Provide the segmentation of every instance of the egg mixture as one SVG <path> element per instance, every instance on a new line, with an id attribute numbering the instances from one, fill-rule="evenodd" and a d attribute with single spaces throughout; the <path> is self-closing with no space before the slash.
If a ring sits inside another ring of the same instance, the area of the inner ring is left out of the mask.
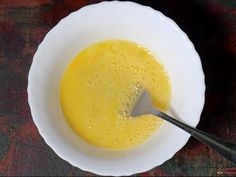
<path id="1" fill-rule="evenodd" d="M 137 99 L 143 90 L 148 90 L 152 97 L 155 106 L 164 111 L 168 109 L 171 89 L 169 79 L 164 67 L 154 55 L 147 49 L 135 43 L 123 40 L 108 40 L 97 43 L 86 48 L 77 55 L 68 66 L 65 71 L 61 82 L 60 95 L 61 106 L 65 117 L 72 129 L 84 140 L 93 145 L 107 149 L 120 150 L 129 149 L 141 144 L 153 135 L 161 125 L 162 120 L 151 115 L 145 115 L 135 118 L 131 117 L 130 114 Z"/>

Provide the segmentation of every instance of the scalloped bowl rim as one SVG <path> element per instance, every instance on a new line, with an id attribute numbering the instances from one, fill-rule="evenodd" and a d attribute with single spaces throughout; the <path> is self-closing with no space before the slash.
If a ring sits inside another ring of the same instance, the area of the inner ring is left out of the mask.
<path id="1" fill-rule="evenodd" d="M 54 143 L 53 137 L 46 130 L 44 122 L 40 119 L 42 108 L 40 111 L 37 107 L 38 97 L 34 95 L 36 85 L 35 81 L 38 76 L 35 72 L 36 72 L 36 67 L 38 67 L 39 61 L 40 56 L 47 42 L 50 41 L 55 32 L 59 30 L 62 30 L 63 26 L 67 24 L 69 20 L 73 20 L 76 16 L 82 16 L 88 11 L 99 9 L 101 9 L 107 6 L 113 7 L 120 6 L 125 8 L 129 8 L 134 10 L 140 10 L 144 12 L 149 13 L 157 19 L 161 19 L 168 23 L 170 27 L 174 29 L 182 39 L 188 46 L 191 53 L 195 61 L 199 71 L 197 76 L 199 80 L 198 87 L 197 89 L 200 96 L 195 111 L 195 118 L 194 122 L 190 122 L 189 124 L 194 127 L 199 123 L 200 117 L 204 104 L 204 95 L 205 91 L 204 76 L 201 64 L 200 59 L 193 45 L 186 35 L 177 25 L 174 21 L 169 18 L 165 16 L 160 12 L 151 8 L 151 7 L 140 5 L 136 3 L 130 2 L 124 2 L 115 1 L 111 2 L 103 2 L 86 6 L 72 13 L 63 19 L 53 28 L 49 31 L 42 42 L 39 46 L 34 56 L 28 79 L 29 82 L 27 90 L 28 92 L 28 100 L 31 110 L 33 120 L 37 127 L 40 134 L 48 145 L 55 151 L 57 155 L 71 164 L 78 167 L 83 170 L 92 172 L 101 175 L 112 175 L 116 176 L 125 175 L 130 175 L 147 171 L 163 163 L 170 158 L 185 145 L 188 140 L 190 136 L 183 132 L 184 136 L 175 147 L 171 150 L 167 151 L 161 162 L 154 159 L 149 160 L 152 161 L 146 165 L 144 164 L 138 168 L 126 170 L 122 171 L 123 170 L 112 171 L 108 169 L 106 170 L 99 168 L 93 167 L 93 165 L 89 165 L 81 161 L 73 159 L 68 156 L 68 152 L 65 152 L 63 148 Z"/>

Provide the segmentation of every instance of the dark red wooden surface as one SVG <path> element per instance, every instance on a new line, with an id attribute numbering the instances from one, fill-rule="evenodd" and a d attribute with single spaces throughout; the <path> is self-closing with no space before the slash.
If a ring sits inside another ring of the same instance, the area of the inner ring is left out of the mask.
<path id="1" fill-rule="evenodd" d="M 36 127 L 33 123 L 27 99 L 27 78 L 33 55 L 46 33 L 62 18 L 85 5 L 97 2 L 96 0 L 0 0 L 0 176 L 15 175 L 58 175 L 69 176 L 73 175 L 80 176 L 93 176 L 94 174 L 88 173 L 72 166 L 58 157 L 47 145 L 39 134 Z M 202 116 L 198 128 L 223 138 L 236 142 L 236 0 L 150 0 L 148 1 L 135 1 L 142 4 L 149 5 L 175 20 L 180 27 L 186 32 L 194 44 L 201 58 L 204 72 L 206 77 L 206 101 Z M 145 176 L 150 176 L 154 175 L 165 176 L 214 176 L 218 175 L 225 176 L 229 175 L 236 176 L 236 166 L 223 158 L 208 147 L 191 138 L 184 148 L 177 153 L 174 157 L 160 166 L 148 172 L 138 175 Z"/>

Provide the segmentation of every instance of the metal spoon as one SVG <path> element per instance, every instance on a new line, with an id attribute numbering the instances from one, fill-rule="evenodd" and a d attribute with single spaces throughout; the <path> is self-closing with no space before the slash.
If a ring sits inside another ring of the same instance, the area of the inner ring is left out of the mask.
<path id="1" fill-rule="evenodd" d="M 151 114 L 159 117 L 175 125 L 184 130 L 199 140 L 203 143 L 207 144 L 209 146 L 224 157 L 232 162 L 236 164 L 236 144 L 225 140 L 214 136 L 204 132 L 195 128 L 193 128 L 179 121 L 160 111 L 156 108 L 153 106 L 149 93 L 146 91 L 144 91 L 139 98 L 137 102 L 132 111 L 131 116 L 134 116 L 133 117 L 142 115 L 147 114 Z"/>

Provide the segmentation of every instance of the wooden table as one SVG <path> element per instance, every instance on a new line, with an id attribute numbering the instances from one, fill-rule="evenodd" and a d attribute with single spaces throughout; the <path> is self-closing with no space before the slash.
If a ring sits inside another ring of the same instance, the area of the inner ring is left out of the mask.
<path id="1" fill-rule="evenodd" d="M 27 99 L 27 78 L 33 55 L 46 33 L 64 17 L 85 5 L 97 2 L 96 0 L 2 0 L 0 2 L 0 176 L 15 175 L 43 175 L 47 176 L 52 175 L 75 176 L 94 176 L 94 174 L 88 173 L 72 166 L 68 163 L 58 157 L 47 145 L 39 134 L 36 127 L 33 123 Z M 136 1 L 142 4 L 149 5 L 175 20 L 180 27 L 186 32 L 194 44 L 201 58 L 202 64 L 206 79 L 206 102 L 198 128 L 215 135 L 236 142 L 236 0 L 148 0 L 146 1 Z M 161 176 L 217 176 L 236 175 L 236 166 L 223 158 L 205 145 L 192 138 L 185 146 L 171 159 L 166 162 L 162 165 L 148 172 L 140 174 L 140 176 L 150 176 L 154 175 Z"/>

